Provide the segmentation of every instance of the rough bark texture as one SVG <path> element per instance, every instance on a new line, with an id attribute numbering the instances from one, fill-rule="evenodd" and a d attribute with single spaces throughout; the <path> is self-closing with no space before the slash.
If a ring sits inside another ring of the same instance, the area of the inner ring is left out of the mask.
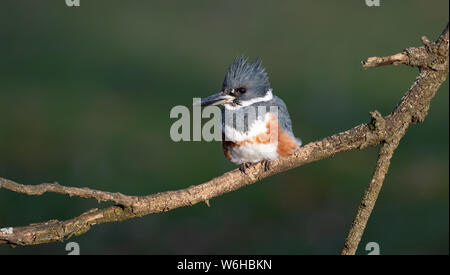
<path id="1" fill-rule="evenodd" d="M 368 187 L 365 192 L 361 202 L 358 208 L 357 214 L 353 222 L 347 237 L 342 251 L 342 255 L 354 255 L 356 251 L 372 211 L 374 207 L 389 167 L 391 158 L 401 139 L 396 138 L 390 142 L 385 142 L 382 146 L 379 152 L 379 155 L 372 179 Z"/>
<path id="2" fill-rule="evenodd" d="M 402 53 L 394 55 L 390 57 L 372 57 L 363 62 L 363 69 L 367 68 L 393 64 L 396 65 L 402 63 L 412 66 L 416 66 L 420 68 L 420 73 L 407 93 L 389 116 L 384 121 L 378 113 L 373 113 L 372 116 L 379 121 L 379 128 L 390 127 L 395 126 L 391 135 L 386 136 L 380 149 L 378 159 L 372 179 L 364 194 L 342 250 L 341 255 L 354 255 L 356 251 L 371 213 L 377 199 L 390 164 L 390 160 L 402 137 L 404 136 L 409 125 L 419 122 L 423 122 L 428 112 L 431 101 L 439 87 L 445 80 L 448 74 L 449 66 L 448 56 L 449 46 L 448 24 L 436 43 L 432 43 L 423 35 L 422 40 L 425 45 L 418 48 L 408 48 Z M 386 124 L 386 120 L 392 118 L 395 123 L 390 124 Z"/>
<path id="3" fill-rule="evenodd" d="M 39 195 L 45 192 L 54 192 L 67 195 L 113 202 L 119 204 L 103 209 L 93 209 L 75 218 L 64 221 L 53 220 L 21 227 L 9 227 L 0 229 L 0 243 L 15 245 L 32 245 L 65 240 L 71 236 L 86 233 L 93 225 L 109 222 L 116 222 L 204 202 L 208 204 L 210 199 L 251 184 L 275 174 L 332 156 L 336 154 L 356 149 L 361 149 L 383 143 L 373 178 L 364 196 L 344 247 L 343 254 L 354 254 L 376 200 L 380 188 L 387 171 L 392 154 L 410 124 L 423 121 L 428 111 L 430 102 L 448 74 L 448 25 L 436 43 L 423 39 L 425 46 L 407 49 L 402 53 L 382 58 L 370 58 L 363 62 L 363 68 L 402 63 L 420 68 L 420 73 L 415 82 L 391 114 L 384 117 L 376 111 L 371 113 L 372 119 L 370 123 L 357 126 L 351 129 L 308 144 L 302 147 L 291 156 L 279 158 L 271 163 L 270 169 L 266 171 L 264 165 L 260 163 L 254 164 L 247 169 L 245 174 L 238 169 L 226 173 L 207 182 L 180 190 L 163 192 L 147 196 L 128 196 L 118 193 L 105 192 L 83 188 L 64 187 L 56 183 L 31 186 L 19 184 L 7 179 L 0 178 L 0 188 L 8 189 L 12 191 L 30 195 Z"/>

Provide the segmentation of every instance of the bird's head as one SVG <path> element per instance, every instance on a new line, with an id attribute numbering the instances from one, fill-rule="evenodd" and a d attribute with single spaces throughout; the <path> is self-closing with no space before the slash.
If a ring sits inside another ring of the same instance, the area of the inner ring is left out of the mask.
<path id="1" fill-rule="evenodd" d="M 258 100 L 258 99 L 266 97 L 271 91 L 268 75 L 259 58 L 255 59 L 253 62 L 249 62 L 243 55 L 239 57 L 235 58 L 234 62 L 230 65 L 224 80 L 221 91 L 218 93 L 202 99 L 200 104 L 203 106 L 222 104 L 221 105 L 241 106 Z"/>

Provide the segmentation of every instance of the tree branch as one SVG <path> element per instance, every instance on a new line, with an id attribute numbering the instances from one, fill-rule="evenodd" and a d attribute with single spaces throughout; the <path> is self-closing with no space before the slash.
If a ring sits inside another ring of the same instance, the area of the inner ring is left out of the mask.
<path id="1" fill-rule="evenodd" d="M 372 57 L 362 62 L 364 68 L 376 67 L 391 64 L 398 65 L 396 64 L 403 63 L 421 68 L 421 72 L 407 94 L 422 93 L 426 88 L 421 85 L 432 82 L 434 75 L 430 72 L 440 70 L 442 74 L 440 77 L 446 78 L 449 69 L 448 65 L 449 29 L 448 24 L 435 44 L 430 42 L 428 38 L 422 36 L 423 47 L 406 49 L 403 53 L 381 58 L 377 57 Z M 379 155 L 372 179 L 368 186 L 360 203 L 358 210 L 348 234 L 341 253 L 343 255 L 355 255 L 357 248 L 377 199 L 389 167 L 391 158 L 401 139 L 405 134 L 410 122 L 397 129 L 395 135 L 391 136 L 385 140 L 379 151 Z M 418 102 L 412 107 L 416 110 L 411 113 L 411 123 L 418 122 L 422 122 L 427 114 L 431 99 L 435 94 L 431 94 L 428 102 Z M 408 107 L 404 104 L 409 101 L 403 100 L 392 113 L 402 113 Z M 374 113 L 373 118 L 379 120 L 384 126 L 384 121 L 378 113 Z M 434 55 L 428 53 L 435 53 L 435 57 Z"/>
<path id="2" fill-rule="evenodd" d="M 438 42 L 416 48 L 411 48 L 404 50 L 408 57 L 403 63 L 412 66 L 417 66 L 421 68 L 421 72 L 410 89 L 402 99 L 393 112 L 384 118 L 378 112 L 372 113 L 372 122 L 365 124 L 359 125 L 351 129 L 308 144 L 298 150 L 292 156 L 279 158 L 271 163 L 271 168 L 266 171 L 261 163 L 257 163 L 248 168 L 245 175 L 238 168 L 202 184 L 175 191 L 169 191 L 147 196 L 128 196 L 118 193 L 112 193 L 83 188 L 64 187 L 57 184 L 43 184 L 32 186 L 19 184 L 12 181 L 0 178 L 0 187 L 16 192 L 31 195 L 39 195 L 45 192 L 53 192 L 86 198 L 93 198 L 99 201 L 110 201 L 120 204 L 103 209 L 93 209 L 75 218 L 64 221 L 55 220 L 21 227 L 9 227 L 0 229 L 0 243 L 15 245 L 32 245 L 64 240 L 74 235 L 79 235 L 85 233 L 94 225 L 109 222 L 116 222 L 151 214 L 167 211 L 180 207 L 188 206 L 201 202 L 209 203 L 210 199 L 254 183 L 275 174 L 348 151 L 373 146 L 404 134 L 410 124 L 423 121 L 429 107 L 429 103 L 440 86 L 445 80 L 448 73 L 448 24 L 446 30 L 441 36 Z"/>
<path id="3" fill-rule="evenodd" d="M 352 225 L 345 242 L 344 247 L 341 253 L 343 255 L 354 255 L 356 251 L 372 211 L 374 207 L 389 167 L 392 156 L 400 141 L 397 137 L 396 139 L 389 142 L 386 142 L 381 146 L 375 170 L 373 174 L 371 182 L 365 192 Z"/>
<path id="4" fill-rule="evenodd" d="M 384 57 L 371 57 L 366 60 L 361 62 L 363 69 L 365 69 L 382 66 L 387 65 L 397 65 L 407 63 L 408 59 L 407 53 L 403 51 L 403 53 L 396 54 L 392 56 Z"/>
<path id="5" fill-rule="evenodd" d="M 62 194 L 69 195 L 70 197 L 75 196 L 83 198 L 91 198 L 95 199 L 99 202 L 106 201 L 110 201 L 127 207 L 130 206 L 137 201 L 137 197 L 131 196 L 127 196 L 120 193 L 115 193 L 93 190 L 88 188 L 84 188 L 68 187 L 62 186 L 57 183 L 46 183 L 35 185 L 25 185 L 19 184 L 10 180 L 0 178 L 0 187 L 7 189 L 14 192 L 29 195 L 42 195 L 43 193 L 50 192 Z"/>

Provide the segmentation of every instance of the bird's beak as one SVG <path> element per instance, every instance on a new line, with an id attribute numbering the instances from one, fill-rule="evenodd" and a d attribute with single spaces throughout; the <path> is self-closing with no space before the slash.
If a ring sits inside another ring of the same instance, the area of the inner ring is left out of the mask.
<path id="1" fill-rule="evenodd" d="M 214 94 L 205 98 L 202 98 L 201 101 L 201 106 L 206 106 L 224 104 L 230 103 L 236 98 L 233 96 L 224 94 L 223 92 L 219 92 L 221 93 Z"/>

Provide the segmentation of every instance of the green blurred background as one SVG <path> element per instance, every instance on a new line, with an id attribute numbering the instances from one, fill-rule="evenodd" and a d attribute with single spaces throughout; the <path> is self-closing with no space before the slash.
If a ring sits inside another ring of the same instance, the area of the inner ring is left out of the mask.
<path id="1" fill-rule="evenodd" d="M 369 111 L 377 110 L 387 115 L 411 85 L 418 71 L 406 66 L 393 66 L 361 71 L 360 61 L 369 56 L 394 54 L 410 46 L 420 45 L 420 35 L 426 35 L 434 41 L 448 22 L 448 0 L 416 1 L 381 1 L 381 7 L 367 7 L 364 0 L 338 1 L 156 1 L 81 0 L 81 7 L 68 8 L 63 1 L 5 0 L 0 8 L 0 176 L 25 184 L 59 181 L 63 185 L 91 188 L 134 195 L 144 195 L 183 188 L 204 182 L 236 167 L 223 156 L 219 142 L 173 142 L 168 133 L 173 120 L 168 117 L 174 105 L 191 105 L 193 97 L 203 97 L 220 89 L 226 69 L 235 56 L 244 53 L 252 58 L 259 56 L 268 70 L 275 93 L 286 101 L 293 121 L 294 132 L 307 143 L 369 121 Z M 370 179 L 377 156 L 377 147 L 343 154 L 277 175 L 250 186 L 211 200 L 211 207 L 201 204 L 124 222 L 95 226 L 86 234 L 70 239 L 79 243 L 83 254 L 333 254 L 339 253 L 361 197 Z M 366 254 L 365 244 L 371 241 L 379 242 L 382 254 L 449 254 L 449 89 L 447 80 L 436 95 L 425 123 L 411 127 L 396 152 L 378 201 L 358 250 L 358 254 Z M 25 225 L 52 219 L 65 220 L 94 207 L 105 207 L 111 204 L 53 194 L 31 197 L 0 189 L 0 227 Z M 0 246 L 0 254 L 66 254 L 64 242 L 30 247 Z"/>

